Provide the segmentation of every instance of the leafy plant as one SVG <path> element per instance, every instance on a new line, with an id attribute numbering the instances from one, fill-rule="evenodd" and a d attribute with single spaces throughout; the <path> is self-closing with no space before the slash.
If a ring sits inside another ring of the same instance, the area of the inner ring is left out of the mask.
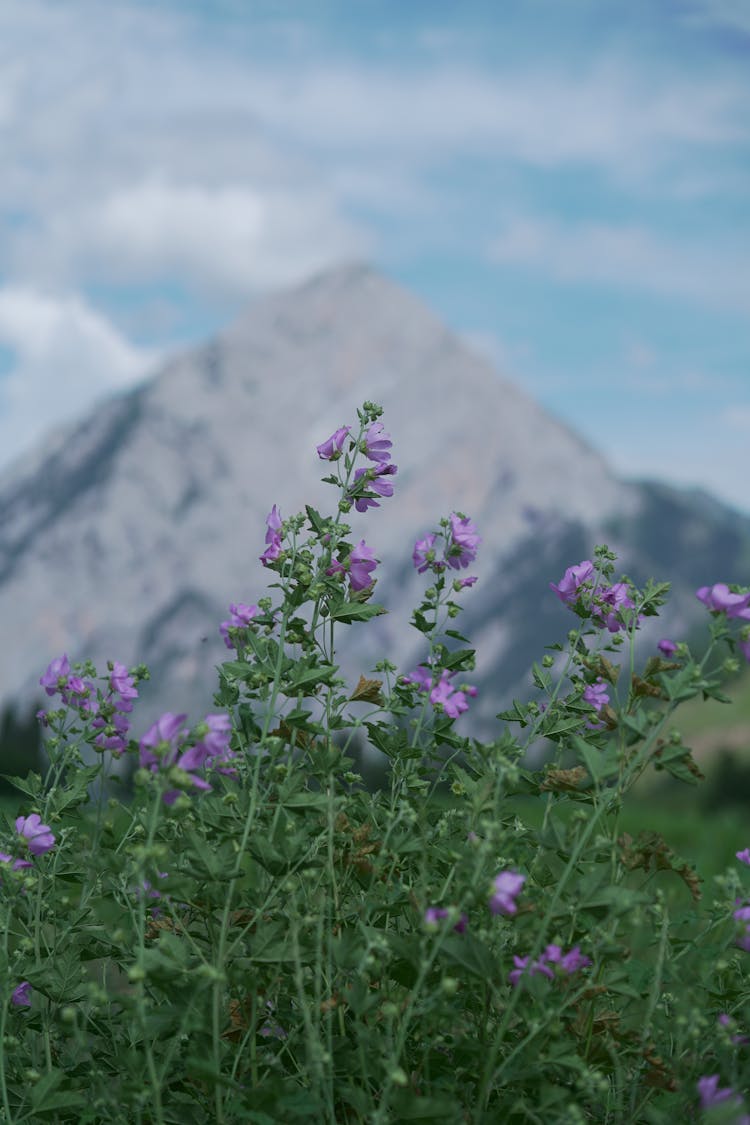
<path id="1" fill-rule="evenodd" d="M 669 587 L 652 581 L 642 590 L 614 572 L 615 556 L 603 546 L 551 588 L 576 619 L 565 649 L 555 645 L 533 667 L 539 697 L 506 710 L 495 741 L 484 744 L 461 734 L 462 715 L 471 707 L 473 651 L 456 626 L 481 540 L 469 517 L 453 512 L 414 544 L 413 562 L 428 584 L 411 622 L 424 638 L 423 662 L 405 673 L 385 658 L 375 669 L 338 667 L 335 638 L 386 611 L 374 601 L 378 560 L 364 539 L 354 541 L 348 519 L 393 496 L 396 471 L 377 405 L 365 402 L 355 427 L 343 426 L 317 448 L 339 497 L 334 513 L 269 514 L 261 562 L 273 576 L 270 596 L 234 604 L 220 628 L 232 656 L 219 669 L 214 712 L 192 728 L 184 715 L 166 713 L 135 741 L 130 724 L 145 668 L 71 666 L 64 655 L 53 661 L 40 681 L 59 706 L 42 714 L 50 769 L 12 780 L 26 799 L 0 854 L 2 1105 L 7 1122 L 391 1122 L 604 1122 L 747 1121 L 741 1093 L 748 1088 L 750 906 L 744 904 L 741 866 L 729 866 L 704 906 L 700 875 L 655 831 L 633 837 L 621 829 L 621 812 L 635 781 L 650 767 L 693 786 L 701 777 L 672 720 L 683 700 L 721 697 L 721 645 L 750 657 L 750 593 L 717 585 L 697 592 L 711 612 L 711 644 L 699 662 L 684 644 L 665 639 L 640 667 L 632 643 L 643 618 L 658 615 Z M 368 793 L 349 756 L 355 743 L 375 748 L 388 759 L 388 785 Z M 133 800 L 106 799 L 123 763 L 136 762 Z M 552 751 L 543 770 L 530 770 L 526 750 L 544 740 Z M 544 811 L 528 823 L 514 811 L 517 798 L 533 799 Z"/>

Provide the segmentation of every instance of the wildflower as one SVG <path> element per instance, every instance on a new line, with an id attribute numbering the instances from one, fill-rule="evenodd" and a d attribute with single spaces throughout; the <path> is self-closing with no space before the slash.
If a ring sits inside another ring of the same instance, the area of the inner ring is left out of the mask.
<path id="1" fill-rule="evenodd" d="M 602 587 L 595 590 L 592 600 L 593 604 L 593 615 L 597 623 L 602 627 L 606 627 L 610 633 L 618 633 L 623 626 L 618 616 L 620 610 L 634 608 L 634 604 L 629 595 L 629 589 L 626 583 L 620 582 L 608 587 Z"/>
<path id="2" fill-rule="evenodd" d="M 700 600 L 713 612 L 725 612 L 728 619 L 739 619 L 750 622 L 750 592 L 743 594 L 731 592 L 725 583 L 718 583 L 710 587 L 705 586 L 696 591 L 696 597 Z"/>
<path id="3" fill-rule="evenodd" d="M 350 431 L 351 426 L 345 426 L 339 428 L 324 442 L 316 447 L 318 455 L 321 459 L 331 461 L 336 460 L 340 457 L 343 445 Z"/>
<path id="4" fill-rule="evenodd" d="M 242 629 L 248 627 L 253 618 L 260 612 L 258 605 L 248 605 L 244 603 L 233 603 L 229 605 L 230 618 L 220 624 L 219 629 L 227 648 L 232 649 L 236 646 L 229 634 L 229 629 Z"/>
<path id="5" fill-rule="evenodd" d="M 658 651 L 666 658 L 671 658 L 677 652 L 677 645 L 671 640 L 664 638 L 658 642 L 657 647 Z"/>
<path id="6" fill-rule="evenodd" d="M 363 538 L 359 544 L 352 549 L 349 559 L 349 578 L 351 590 L 356 592 L 366 589 L 373 584 L 372 573 L 375 569 L 378 561 L 375 557 L 373 550 L 366 545 Z"/>
<path id="7" fill-rule="evenodd" d="M 61 656 L 54 659 L 48 666 L 45 672 L 40 678 L 39 682 L 44 688 L 48 696 L 52 696 L 66 687 L 71 670 L 67 654 Z"/>
<path id="8" fill-rule="evenodd" d="M 22 981 L 14 990 L 11 995 L 11 1004 L 16 1007 L 31 1007 L 31 994 L 32 990 L 31 985 L 28 981 Z"/>
<path id="9" fill-rule="evenodd" d="M 583 701 L 592 706 L 597 713 L 601 712 L 604 706 L 609 704 L 610 700 L 607 691 L 607 685 L 601 677 L 598 677 L 594 684 L 587 685 L 583 693 Z"/>
<path id="10" fill-rule="evenodd" d="M 424 917 L 424 921 L 427 926 L 432 927 L 437 926 L 439 922 L 450 917 L 451 911 L 445 908 L 439 907 L 429 907 L 425 910 Z M 452 927 L 455 933 L 465 933 L 468 923 L 468 916 L 462 912 L 459 919 Z"/>
<path id="11" fill-rule="evenodd" d="M 542 975 L 551 980 L 557 975 L 554 966 L 568 975 L 590 966 L 592 962 L 589 958 L 582 955 L 578 946 L 574 946 L 568 953 L 564 954 L 561 947 L 554 943 L 547 945 L 538 960 L 529 965 L 529 957 L 514 956 L 515 969 L 511 970 L 508 976 L 509 983 L 515 987 L 519 984 L 521 976 L 527 972 L 529 976 Z"/>
<path id="12" fill-rule="evenodd" d="M 720 1013 L 717 1018 L 719 1025 L 725 1028 L 730 1029 L 735 1026 L 735 1021 L 726 1013 Z M 744 1045 L 750 1042 L 747 1036 L 740 1034 L 732 1034 L 730 1040 L 733 1045 Z"/>
<path id="13" fill-rule="evenodd" d="M 435 569 L 443 564 L 435 563 L 435 548 L 436 536 L 434 533 L 428 535 L 423 539 L 416 541 L 412 556 L 413 562 L 418 573 L 422 573 L 431 568 Z"/>
<path id="14" fill-rule="evenodd" d="M 34 856 L 42 855 L 49 851 L 55 846 L 56 838 L 47 825 L 42 824 L 39 814 L 33 813 L 27 817 L 19 816 L 15 822 L 16 831 L 26 842 L 30 854 Z"/>
<path id="15" fill-rule="evenodd" d="M 111 692 L 120 697 L 115 705 L 117 710 L 121 712 L 130 712 L 133 708 L 132 700 L 138 697 L 138 693 L 134 679 L 128 672 L 126 666 L 114 660 L 109 679 Z"/>
<path id="16" fill-rule="evenodd" d="M 391 497 L 394 492 L 394 485 L 389 481 L 381 478 L 388 476 L 394 476 L 397 472 L 397 466 L 392 463 L 378 465 L 374 468 L 362 468 L 355 471 L 354 478 L 354 485 L 361 481 L 368 492 L 372 492 L 382 497 Z M 380 507 L 379 502 L 372 496 L 366 494 L 357 496 L 351 494 L 348 499 L 353 499 L 356 509 L 360 512 L 365 512 L 370 507 Z"/>
<path id="17" fill-rule="evenodd" d="M 454 569 L 465 568 L 476 559 L 478 547 L 482 541 L 473 522 L 468 518 L 452 512 L 449 518 L 450 523 L 451 537 L 446 549 L 445 558 L 446 564 Z"/>
<path id="18" fill-rule="evenodd" d="M 458 590 L 468 587 L 472 587 L 478 580 L 477 576 L 469 576 L 464 578 L 454 580 L 454 588 L 458 593 Z"/>
<path id="19" fill-rule="evenodd" d="M 203 767 L 214 769 L 223 774 L 236 777 L 236 770 L 226 767 L 235 756 L 235 752 L 231 750 L 229 745 L 232 731 L 231 720 L 226 713 L 205 715 L 204 723 L 208 729 L 198 743 L 183 754 L 177 763 L 180 768 L 190 770 Z"/>
<path id="20" fill-rule="evenodd" d="M 550 583 L 550 587 L 564 604 L 573 605 L 577 601 L 579 588 L 590 579 L 594 572 L 594 564 L 589 560 L 585 560 L 578 564 L 567 568 L 559 584 Z"/>
<path id="21" fill-rule="evenodd" d="M 410 674 L 402 677 L 402 682 L 415 684 L 423 691 L 429 692 L 430 700 L 433 706 L 440 705 L 450 718 L 455 719 L 468 709 L 467 696 L 475 697 L 477 693 L 477 688 L 470 685 L 463 685 L 460 690 L 454 688 L 450 681 L 454 674 L 443 668 L 439 680 L 435 683 L 432 671 L 425 665 L 421 665 Z"/>
<path id="22" fill-rule="evenodd" d="M 517 912 L 516 896 L 520 893 L 527 876 L 511 871 L 505 871 L 498 874 L 493 881 L 495 890 L 489 901 L 490 913 L 511 915 Z"/>
<path id="23" fill-rule="evenodd" d="M 274 504 L 271 511 L 266 519 L 266 523 L 267 529 L 265 537 L 266 549 L 260 557 L 260 561 L 266 566 L 271 562 L 279 558 L 282 548 L 281 528 L 282 524 L 281 517 L 276 505 Z"/>
<path id="24" fill-rule="evenodd" d="M 0 863 L 6 864 L 12 862 L 13 870 L 17 870 L 33 868 L 33 863 L 28 860 L 17 858 L 15 858 L 8 853 L 0 852 Z"/>
<path id="25" fill-rule="evenodd" d="M 730 1104 L 739 1111 L 745 1107 L 742 1098 L 732 1087 L 719 1088 L 719 1074 L 700 1077 L 697 1086 L 700 1099 L 700 1106 L 702 1110 L 710 1109 L 718 1105 Z M 732 1125 L 750 1125 L 750 1115 L 743 1114 L 735 1119 Z"/>
<path id="26" fill-rule="evenodd" d="M 745 864 L 750 866 L 750 848 L 746 848 L 736 853 L 736 859 Z"/>
<path id="27" fill-rule="evenodd" d="M 187 735 L 187 729 L 182 726 L 187 716 L 183 714 L 177 715 L 167 711 L 156 721 L 141 738 L 139 746 L 140 752 L 139 759 L 141 767 L 156 772 L 160 766 L 167 767 L 174 764 L 181 744 Z"/>
<path id="28" fill-rule="evenodd" d="M 368 459 L 383 464 L 389 462 L 392 442 L 389 434 L 385 433 L 382 423 L 377 421 L 370 424 L 364 435 L 362 449 Z"/>

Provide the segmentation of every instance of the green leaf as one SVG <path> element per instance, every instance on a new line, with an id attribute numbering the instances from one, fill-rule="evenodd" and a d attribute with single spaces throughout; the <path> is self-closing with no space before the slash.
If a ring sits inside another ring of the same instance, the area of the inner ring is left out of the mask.
<path id="1" fill-rule="evenodd" d="M 617 746 L 611 745 L 602 750 L 591 745 L 579 736 L 573 736 L 572 741 L 578 753 L 583 760 L 593 780 L 597 784 L 618 775 L 620 768 Z"/>
<path id="2" fill-rule="evenodd" d="M 356 621 L 364 621 L 386 613 L 386 609 L 378 604 L 350 602 L 343 602 L 329 608 L 329 618 L 346 624 Z"/>
<path id="3" fill-rule="evenodd" d="M 305 507 L 306 513 L 313 529 L 318 536 L 322 536 L 324 534 L 329 521 L 325 520 L 316 509 L 306 504 Z"/>
<path id="4" fill-rule="evenodd" d="M 328 683 L 339 669 L 336 665 L 324 664 L 315 664 L 311 667 L 306 664 L 297 664 L 284 689 L 290 693 L 296 692 L 305 687 L 313 686 L 322 683 Z"/>

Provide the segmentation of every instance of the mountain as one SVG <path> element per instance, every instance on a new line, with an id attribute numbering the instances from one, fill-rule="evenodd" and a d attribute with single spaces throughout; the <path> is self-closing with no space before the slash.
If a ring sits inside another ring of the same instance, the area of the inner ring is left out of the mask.
<path id="1" fill-rule="evenodd" d="M 337 427 L 355 421 L 355 408 L 366 398 L 382 403 L 398 469 L 395 495 L 376 510 L 350 516 L 355 538 L 365 537 L 383 563 L 377 597 L 390 613 L 351 633 L 346 665 L 354 679 L 385 655 L 407 670 L 423 656 L 420 636 L 406 625 L 421 588 L 411 563 L 412 544 L 442 516 L 458 509 L 474 518 L 484 539 L 461 626 L 478 646 L 477 682 L 484 688 L 476 713 L 486 724 L 512 689 L 523 690 L 523 675 L 547 642 L 563 637 L 571 622 L 547 586 L 604 540 L 622 553 L 624 568 L 636 578 L 670 578 L 675 584 L 674 608 L 662 631 L 680 634 L 694 620 L 696 585 L 746 579 L 750 570 L 750 521 L 705 495 L 617 480 L 603 457 L 474 353 L 413 296 L 369 267 L 348 265 L 254 303 L 236 323 L 203 346 L 180 354 L 145 382 L 106 401 L 79 422 L 60 431 L 0 476 L 0 621 L 5 642 L 0 648 L 0 706 L 41 697 L 37 679 L 52 658 L 66 650 L 71 658 L 149 663 L 154 678 L 139 713 L 143 725 L 162 710 L 187 710 L 194 722 L 211 702 L 215 665 L 228 656 L 217 631 L 231 601 L 257 601 L 270 577 L 258 563 L 271 504 L 289 516 L 307 501 L 330 511 L 337 495 L 317 480 L 326 471 L 314 448 Z"/>

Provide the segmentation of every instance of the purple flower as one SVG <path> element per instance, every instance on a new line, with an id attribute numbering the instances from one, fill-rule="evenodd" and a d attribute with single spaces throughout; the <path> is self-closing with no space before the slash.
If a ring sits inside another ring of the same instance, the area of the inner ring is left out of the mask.
<path id="1" fill-rule="evenodd" d="M 351 426 L 345 426 L 338 429 L 324 442 L 316 447 L 318 455 L 321 459 L 332 461 L 338 459 L 341 454 L 343 445 L 350 431 Z"/>
<path id="2" fill-rule="evenodd" d="M 392 443 L 391 438 L 384 430 L 382 423 L 376 421 L 370 424 L 364 435 L 362 447 L 366 457 L 371 460 L 383 464 L 389 462 Z"/>
<path id="3" fill-rule="evenodd" d="M 555 978 L 556 973 L 553 966 L 558 966 L 560 970 L 569 975 L 591 965 L 591 960 L 580 953 L 579 947 L 575 946 L 565 955 L 559 945 L 552 943 L 547 945 L 538 960 L 529 965 L 530 958 L 514 956 L 515 968 L 508 974 L 508 980 L 514 987 L 519 984 L 521 976 L 527 972 L 529 976 L 542 975 L 551 980 Z"/>
<path id="4" fill-rule="evenodd" d="M 598 588 L 594 593 L 594 614 L 600 626 L 606 626 L 609 632 L 616 633 L 623 627 L 617 615 L 620 610 L 626 608 L 634 609 L 634 604 L 629 595 L 629 589 L 626 583 L 620 582 L 608 587 Z"/>
<path id="5" fill-rule="evenodd" d="M 567 973 L 571 973 L 576 972 L 583 968 L 590 966 L 592 962 L 589 958 L 581 954 L 579 947 L 576 944 L 568 953 L 563 955 L 559 961 L 560 967 Z"/>
<path id="6" fill-rule="evenodd" d="M 198 743 L 183 754 L 177 763 L 182 769 L 189 770 L 204 767 L 213 769 L 228 776 L 236 776 L 236 770 L 228 765 L 236 755 L 230 748 L 232 729 L 231 721 L 227 713 L 207 714 L 204 721 L 208 729 L 206 733 Z"/>
<path id="7" fill-rule="evenodd" d="M 7 853 L 0 852 L 0 863 L 6 864 L 12 862 L 14 870 L 26 869 L 33 868 L 33 863 L 27 860 L 16 858 Z"/>
<path id="8" fill-rule="evenodd" d="M 669 639 L 664 638 L 658 642 L 657 647 L 658 651 L 666 658 L 671 658 L 677 652 L 677 645 Z"/>
<path id="9" fill-rule="evenodd" d="M 451 912 L 448 909 L 440 907 L 429 907 L 425 910 L 424 917 L 424 921 L 426 925 L 431 926 L 438 925 L 440 921 L 448 918 Z M 468 916 L 462 912 L 460 918 L 452 927 L 455 933 L 464 933 L 468 924 Z"/>
<path id="10" fill-rule="evenodd" d="M 372 549 L 368 547 L 363 538 L 352 550 L 349 557 L 349 578 L 351 591 L 360 591 L 368 588 L 374 581 L 371 576 L 377 565 L 377 560 Z"/>
<path id="11" fill-rule="evenodd" d="M 454 580 L 454 586 L 457 590 L 473 586 L 478 580 L 477 576 L 469 576 L 464 578 Z"/>
<path id="12" fill-rule="evenodd" d="M 42 824 L 39 814 L 33 813 L 27 817 L 19 816 L 15 822 L 16 831 L 25 841 L 29 851 L 34 856 L 43 855 L 55 846 L 56 838 L 47 825 Z"/>
<path id="13" fill-rule="evenodd" d="M 365 485 L 367 491 L 375 493 L 382 497 L 391 497 L 394 492 L 394 485 L 389 481 L 381 478 L 387 476 L 394 476 L 397 472 L 397 466 L 391 462 L 387 464 L 380 464 L 373 468 L 363 468 L 355 470 L 354 479 L 354 486 L 360 481 Z M 372 496 L 364 495 L 353 497 L 356 509 L 361 512 L 365 512 L 371 507 L 380 507 L 379 502 Z"/>
<path id="14" fill-rule="evenodd" d="M 183 742 L 188 732 L 183 725 L 187 715 L 168 712 L 162 715 L 148 730 L 140 740 L 140 766 L 155 772 L 161 767 L 166 768 L 175 763 L 179 750 L 180 743 Z"/>
<path id="15" fill-rule="evenodd" d="M 594 564 L 589 560 L 585 560 L 578 564 L 567 568 L 559 584 L 550 583 L 550 587 L 564 604 L 573 605 L 577 601 L 579 588 L 593 576 L 594 570 Z"/>
<path id="16" fill-rule="evenodd" d="M 254 617 L 260 612 L 258 606 L 244 603 L 233 603 L 229 605 L 230 618 L 220 624 L 219 629 L 227 648 L 232 649 L 236 647 L 229 635 L 229 629 L 235 629 L 246 628 Z"/>
<path id="17" fill-rule="evenodd" d="M 476 559 L 478 547 L 482 541 L 473 522 L 469 518 L 453 513 L 449 516 L 451 535 L 445 554 L 446 564 L 454 569 L 465 568 Z"/>
<path id="18" fill-rule="evenodd" d="M 602 678 L 598 677 L 594 684 L 587 685 L 583 693 L 583 701 L 593 707 L 595 711 L 600 712 L 610 701 L 607 691 L 607 686 Z"/>
<path id="19" fill-rule="evenodd" d="M 738 619 L 750 621 L 750 592 L 745 594 L 731 593 L 726 583 L 718 583 L 710 587 L 706 586 L 700 588 L 696 593 L 696 597 L 700 600 L 713 612 L 725 612 L 728 619 Z"/>
<path id="20" fill-rule="evenodd" d="M 281 517 L 276 505 L 274 504 L 271 511 L 266 519 L 266 523 L 267 529 L 265 537 L 266 549 L 260 557 L 262 563 L 265 567 L 271 562 L 277 560 L 282 550 L 281 528 L 282 524 Z"/>
<path id="21" fill-rule="evenodd" d="M 736 853 L 736 859 L 745 864 L 750 866 L 750 848 L 746 848 Z"/>
<path id="22" fill-rule="evenodd" d="M 62 656 L 54 659 L 48 666 L 45 672 L 40 678 L 39 683 L 44 687 L 47 694 L 51 696 L 64 689 L 67 684 L 71 671 L 70 665 L 67 655 L 63 654 Z"/>
<path id="23" fill-rule="evenodd" d="M 744 1106 L 741 1096 L 736 1093 L 732 1087 L 719 1088 L 719 1074 L 700 1077 L 697 1086 L 700 1099 L 700 1108 L 704 1110 L 720 1105 L 730 1103 L 738 1110 L 742 1110 Z M 744 1114 L 735 1119 L 732 1125 L 748 1125 L 750 1121 L 750 1116 Z"/>
<path id="24" fill-rule="evenodd" d="M 455 719 L 468 709 L 467 696 L 475 697 L 478 689 L 469 685 L 464 685 L 461 690 L 455 689 L 450 681 L 453 674 L 444 668 L 439 679 L 435 684 L 432 671 L 426 665 L 421 665 L 410 674 L 402 677 L 402 682 L 416 684 L 420 690 L 430 692 L 430 702 L 434 705 L 440 705 L 450 718 Z"/>
<path id="25" fill-rule="evenodd" d="M 490 913 L 511 915 L 517 912 L 516 898 L 520 892 L 527 877 L 514 871 L 505 871 L 498 874 L 494 880 L 494 891 L 489 901 Z"/>
<path id="26" fill-rule="evenodd" d="M 28 981 L 23 981 L 15 988 L 11 995 L 11 1004 L 16 1007 L 31 1007 L 31 994 L 32 990 L 31 985 Z"/>
<path id="27" fill-rule="evenodd" d="M 120 662 L 114 661 L 112 670 L 110 674 L 110 685 L 112 693 L 119 695 L 120 699 L 116 704 L 116 709 L 121 712 L 130 712 L 133 708 L 132 700 L 138 697 L 138 693 L 133 676 L 129 675 L 126 666 Z"/>
<path id="28" fill-rule="evenodd" d="M 435 566 L 435 553 L 434 548 L 437 536 L 433 533 L 418 541 L 415 544 L 412 557 L 414 565 L 419 573 L 423 573 L 428 569 Z"/>

